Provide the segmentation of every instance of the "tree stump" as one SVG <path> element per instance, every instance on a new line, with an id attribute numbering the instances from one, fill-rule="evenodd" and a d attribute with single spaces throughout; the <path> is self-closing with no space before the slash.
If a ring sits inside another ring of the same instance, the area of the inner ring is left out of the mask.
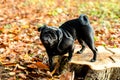
<path id="1" fill-rule="evenodd" d="M 71 61 L 68 63 L 69 67 L 70 71 L 75 71 L 75 80 L 120 80 L 120 49 L 116 48 L 108 48 L 112 51 L 116 53 L 114 54 L 107 50 L 103 47 L 99 46 L 101 47 L 97 47 L 98 51 L 97 60 L 96 62 L 90 62 L 91 57 L 92 59 L 93 54 L 89 48 L 88 48 L 81 54 L 74 54 Z M 66 68 L 67 70 L 68 68 L 68 67 Z M 76 49 L 75 51 L 77 51 Z"/>

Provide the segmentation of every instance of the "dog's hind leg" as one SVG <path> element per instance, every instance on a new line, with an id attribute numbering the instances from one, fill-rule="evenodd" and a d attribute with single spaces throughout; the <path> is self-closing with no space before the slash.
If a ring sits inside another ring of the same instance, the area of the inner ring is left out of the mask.
<path id="1" fill-rule="evenodd" d="M 82 48 L 78 51 L 76 52 L 79 54 L 83 53 L 83 52 L 85 49 L 86 44 L 85 43 L 83 40 L 79 39 L 78 38 L 78 42 L 81 44 Z"/>
<path id="2" fill-rule="evenodd" d="M 93 54 L 93 58 L 89 61 L 94 62 L 95 62 L 97 57 L 97 48 L 95 46 L 93 37 L 89 35 L 89 37 L 88 35 L 86 40 L 85 38 L 85 42 L 92 51 L 94 55 Z"/>
<path id="3" fill-rule="evenodd" d="M 73 55 L 74 50 L 74 46 L 72 46 L 69 48 L 68 57 L 68 61 L 70 61 Z"/>

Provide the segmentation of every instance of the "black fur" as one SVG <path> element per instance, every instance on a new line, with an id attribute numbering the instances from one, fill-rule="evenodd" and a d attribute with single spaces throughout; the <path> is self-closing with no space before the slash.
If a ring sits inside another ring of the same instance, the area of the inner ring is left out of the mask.
<path id="1" fill-rule="evenodd" d="M 82 14 L 79 18 L 71 20 L 68 21 L 63 24 L 58 28 L 52 27 L 48 27 L 44 25 L 43 27 L 38 28 L 38 31 L 42 31 L 41 32 L 40 38 L 44 46 L 45 47 L 49 58 L 50 70 L 51 72 L 53 69 L 53 64 L 52 57 L 56 55 L 62 55 L 67 53 L 67 51 L 69 55 L 68 58 L 68 62 L 72 57 L 72 56 L 74 49 L 74 41 L 77 39 L 82 46 L 81 50 L 76 53 L 82 53 L 84 50 L 86 45 L 85 45 L 86 43 L 91 50 L 92 50 L 93 54 L 94 54 L 92 60 L 91 58 L 91 62 L 92 62 L 96 61 L 97 51 L 97 50 L 94 44 L 94 33 L 93 28 L 92 28 L 86 15 Z"/>

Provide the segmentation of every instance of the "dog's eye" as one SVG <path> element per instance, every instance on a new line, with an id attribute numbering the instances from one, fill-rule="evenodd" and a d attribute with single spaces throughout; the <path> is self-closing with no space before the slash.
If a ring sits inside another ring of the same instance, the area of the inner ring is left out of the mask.
<path id="1" fill-rule="evenodd" d="M 44 33 L 44 34 L 48 34 L 50 32 L 47 31 L 45 32 Z"/>
<path id="2" fill-rule="evenodd" d="M 49 37 L 49 35 L 45 35 L 44 37 Z"/>

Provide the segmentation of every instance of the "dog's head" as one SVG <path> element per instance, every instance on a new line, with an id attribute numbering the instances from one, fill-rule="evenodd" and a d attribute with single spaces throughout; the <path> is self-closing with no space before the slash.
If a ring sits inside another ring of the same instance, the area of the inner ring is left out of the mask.
<path id="1" fill-rule="evenodd" d="M 58 28 L 54 27 L 48 27 L 45 25 L 39 28 L 38 27 L 38 31 L 41 32 L 40 37 L 40 38 L 44 46 L 52 47 L 56 44 L 58 43 L 59 39 L 60 32 L 59 34 Z"/>

